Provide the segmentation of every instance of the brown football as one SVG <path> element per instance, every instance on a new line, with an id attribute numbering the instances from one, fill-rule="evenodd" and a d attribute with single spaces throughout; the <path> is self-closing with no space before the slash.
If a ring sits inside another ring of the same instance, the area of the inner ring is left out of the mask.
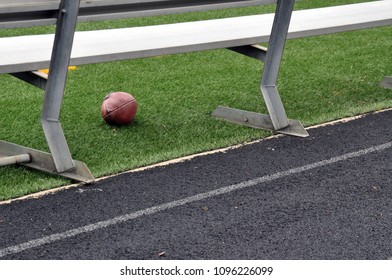
<path id="1" fill-rule="evenodd" d="M 130 123 L 134 118 L 137 112 L 138 106 L 135 98 L 131 94 L 124 92 L 114 92 L 109 94 L 105 97 L 101 107 L 101 114 L 106 123 L 111 124 L 124 125 Z"/>

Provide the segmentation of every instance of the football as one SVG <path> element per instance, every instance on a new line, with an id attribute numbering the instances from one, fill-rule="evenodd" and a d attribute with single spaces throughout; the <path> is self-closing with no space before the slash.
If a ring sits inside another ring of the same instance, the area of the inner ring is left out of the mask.
<path id="1" fill-rule="evenodd" d="M 101 107 L 101 114 L 106 123 L 110 124 L 121 125 L 125 125 L 130 123 L 134 118 L 137 112 L 138 106 L 135 98 L 131 94 L 124 92 L 114 92 L 109 94 L 105 97 Z"/>

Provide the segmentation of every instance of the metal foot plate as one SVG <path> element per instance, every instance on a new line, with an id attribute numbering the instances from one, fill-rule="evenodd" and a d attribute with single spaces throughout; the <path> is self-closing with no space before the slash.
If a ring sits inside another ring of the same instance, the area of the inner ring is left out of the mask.
<path id="1" fill-rule="evenodd" d="M 52 158 L 51 154 L 37 150 L 26 147 L 3 141 L 0 141 L 0 157 L 8 157 L 16 155 L 25 154 L 29 154 L 31 157 L 31 161 L 28 163 L 21 163 L 21 165 L 40 170 L 48 173 L 53 174 L 64 177 L 81 182 L 90 183 L 94 181 L 94 177 L 93 176 L 88 168 L 85 163 L 78 161 L 74 160 L 75 168 L 61 173 L 57 172 L 56 169 L 53 158 Z"/>
<path id="2" fill-rule="evenodd" d="M 277 130 L 274 129 L 271 119 L 268 115 L 252 112 L 236 109 L 218 106 L 212 114 L 213 117 L 237 124 L 252 127 L 254 128 L 271 130 L 280 133 L 294 136 L 305 137 L 309 136 L 308 132 L 305 129 L 299 121 L 295 120 L 289 120 L 289 126 L 285 128 Z"/>
<path id="3" fill-rule="evenodd" d="M 379 84 L 383 87 L 388 89 L 392 89 L 392 77 L 385 77 L 383 81 Z"/>

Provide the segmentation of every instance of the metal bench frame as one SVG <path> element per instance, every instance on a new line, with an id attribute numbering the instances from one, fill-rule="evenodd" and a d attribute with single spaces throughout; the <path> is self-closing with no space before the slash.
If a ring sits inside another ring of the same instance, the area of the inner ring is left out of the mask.
<path id="1" fill-rule="evenodd" d="M 60 112 L 66 83 L 67 71 L 69 64 L 73 41 L 80 5 L 80 0 L 61 0 L 58 16 L 54 43 L 49 74 L 47 78 L 36 72 L 13 73 L 14 76 L 45 90 L 45 95 L 41 119 L 43 130 L 50 150 L 50 154 L 3 141 L 0 142 L 0 149 L 4 163 L 20 163 L 33 168 L 67 177 L 78 181 L 89 182 L 95 180 L 85 163 L 73 160 L 60 123 Z M 283 133 L 301 136 L 308 136 L 307 132 L 298 121 L 288 120 L 276 86 L 280 63 L 283 52 L 293 7 L 295 0 L 278 0 L 275 18 L 269 44 L 268 50 L 254 46 L 248 46 L 232 48 L 232 50 L 264 61 L 265 65 L 261 82 L 261 89 L 270 115 L 265 115 L 233 109 L 220 107 L 214 111 L 213 116 L 231 121 L 239 124 L 268 129 Z"/>
<path id="2" fill-rule="evenodd" d="M 99 20 L 113 18 L 119 18 L 107 13 L 94 15 L 90 12 L 98 7 L 80 6 L 80 0 L 62 0 L 56 14 L 57 19 L 48 18 L 42 21 L 38 20 L 35 24 L 45 24 L 56 20 L 56 31 L 50 65 L 50 71 L 48 77 L 38 72 L 29 72 L 11 73 L 11 75 L 45 90 L 45 95 L 41 118 L 42 127 L 49 147 L 50 153 L 39 151 L 0 140 L 0 166 L 8 164 L 18 163 L 47 172 L 84 182 L 90 182 L 94 181 L 92 174 L 84 163 L 73 159 L 62 129 L 59 118 L 63 99 L 76 25 L 78 17 L 87 20 Z M 261 92 L 267 107 L 268 114 L 262 114 L 224 107 L 219 107 L 211 114 L 215 117 L 238 124 L 258 128 L 272 130 L 279 133 L 303 137 L 309 136 L 307 132 L 299 121 L 288 119 L 276 85 L 280 66 L 295 0 L 278 0 L 271 33 L 269 38 L 268 49 L 257 45 L 251 45 L 228 48 L 231 50 L 250 57 L 263 61 L 264 65 L 260 86 Z M 185 7 L 163 7 L 143 13 L 135 11 L 133 6 L 125 14 L 125 16 L 132 16 L 182 12 Z M 207 6 L 197 5 L 198 1 L 192 0 L 186 0 L 194 5 L 186 9 L 190 11 L 222 8 L 223 3 Z M 272 1 L 233 1 L 227 1 L 236 6 L 246 6 L 258 2 L 268 3 Z M 24 26 L 29 20 L 29 16 L 25 20 L 22 15 L 13 22 L 11 26 Z M 156 1 L 164 5 L 177 1 L 166 0 Z M 155 2 L 147 0 L 143 1 L 133 1 L 137 3 Z M 390 80 L 386 79 L 385 86 L 390 85 Z M 91 2 L 98 5 L 99 1 Z M 114 12 L 117 7 L 112 7 Z M 123 0 L 126 4 L 129 1 Z M 3 24 L 0 19 L 0 26 Z"/>

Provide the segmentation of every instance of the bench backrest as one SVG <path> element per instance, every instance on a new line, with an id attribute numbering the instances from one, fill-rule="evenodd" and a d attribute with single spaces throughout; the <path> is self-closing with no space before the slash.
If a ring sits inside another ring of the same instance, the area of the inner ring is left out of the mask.
<path id="1" fill-rule="evenodd" d="M 229 0 L 225 1 L 211 0 L 81 0 L 80 5 L 78 21 L 93 21 L 146 16 L 169 14 L 230 8 L 261 5 L 275 3 L 277 0 Z M 55 24 L 57 19 L 60 0 L 2 0 L 0 3 L 0 28 L 13 28 Z"/>

